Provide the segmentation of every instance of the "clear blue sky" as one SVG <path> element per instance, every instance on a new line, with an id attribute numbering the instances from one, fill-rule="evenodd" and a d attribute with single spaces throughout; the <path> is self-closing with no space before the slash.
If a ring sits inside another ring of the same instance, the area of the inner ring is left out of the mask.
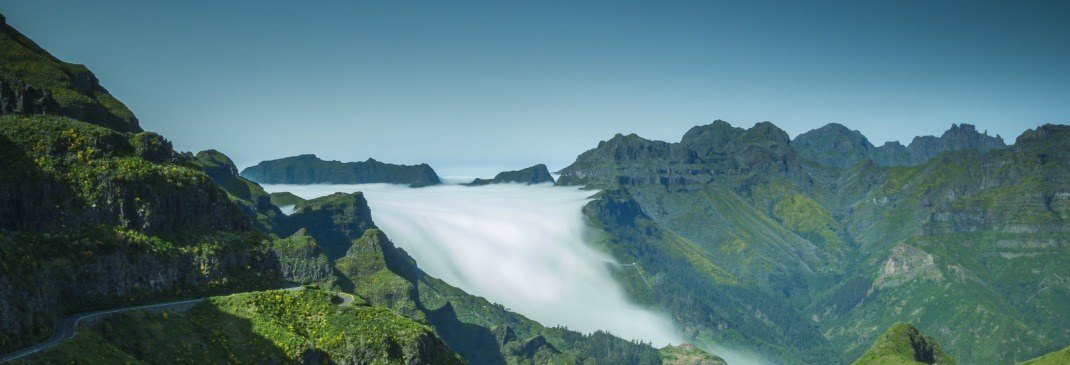
<path id="1" fill-rule="evenodd" d="M 64 60 L 89 65 L 106 87 L 136 112 L 145 128 L 166 135 L 180 150 L 220 149 L 242 166 L 298 153 L 314 153 L 328 159 L 431 163 L 444 175 L 544 163 L 557 170 L 571 162 L 576 155 L 618 132 L 634 132 L 648 138 L 676 141 L 689 127 L 722 118 L 740 127 L 770 120 L 793 136 L 833 121 L 861 130 L 874 144 L 943 132 L 951 123 L 969 122 L 1011 141 L 1022 131 L 1043 123 L 1070 123 L 1070 5 L 1065 1 L 994 2 L 968 1 L 844 1 L 806 5 L 792 1 L 594 3 L 535 1 L 484 2 L 216 1 L 105 1 L 1 0 L 0 9 L 13 25 Z"/>

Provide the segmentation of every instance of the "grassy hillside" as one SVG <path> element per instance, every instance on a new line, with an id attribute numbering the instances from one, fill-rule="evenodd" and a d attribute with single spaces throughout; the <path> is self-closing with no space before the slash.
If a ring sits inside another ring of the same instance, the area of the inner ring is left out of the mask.
<path id="1" fill-rule="evenodd" d="M 902 323 L 897 323 L 887 330 L 862 357 L 855 361 L 851 365 L 912 365 L 916 364 L 949 365 L 956 364 L 955 360 L 946 354 L 938 343 L 932 338 L 923 334 L 910 324 Z"/>
<path id="2" fill-rule="evenodd" d="M 1058 365 L 1070 363 L 1070 346 L 1061 350 L 1057 351 L 1020 363 L 1022 365 Z"/>
<path id="3" fill-rule="evenodd" d="M 341 305 L 337 294 L 317 289 L 305 289 L 294 291 L 269 291 L 210 298 L 184 313 L 159 313 L 139 312 L 125 313 L 92 326 L 84 326 L 74 340 L 34 358 L 30 363 L 109 363 L 113 361 L 167 364 L 239 363 L 244 364 L 283 363 L 442 364 L 461 364 L 465 362 L 435 336 L 431 328 L 378 307 Z"/>

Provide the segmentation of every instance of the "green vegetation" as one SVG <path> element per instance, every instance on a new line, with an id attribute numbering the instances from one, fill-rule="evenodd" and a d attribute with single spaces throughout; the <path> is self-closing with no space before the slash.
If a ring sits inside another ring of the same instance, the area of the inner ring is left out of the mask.
<path id="1" fill-rule="evenodd" d="M 324 161 L 311 154 L 307 154 L 275 160 L 265 161 L 241 171 L 241 176 L 260 183 L 273 184 L 345 184 L 384 183 L 405 184 L 415 187 L 432 185 L 442 183 L 432 168 L 426 164 L 414 165 L 398 165 L 380 162 L 370 158 L 362 162 L 354 162 Z"/>
<path id="2" fill-rule="evenodd" d="M 1070 127 L 1047 125 L 1025 132 L 1012 147 L 1004 146 L 1000 138 L 978 133 L 971 125 L 957 125 L 940 137 L 920 137 L 897 156 L 873 147 L 858 133 L 834 124 L 791 140 L 768 122 L 744 130 L 719 121 L 690 130 L 678 144 L 619 135 L 580 155 L 575 163 L 563 170 L 558 184 L 583 185 L 604 190 L 583 211 L 594 227 L 602 231 L 601 245 L 622 264 L 616 275 L 636 301 L 673 313 L 690 338 L 700 344 L 709 341 L 754 348 L 773 357 L 772 362 L 845 363 L 859 357 L 884 329 L 898 322 L 915 322 L 922 330 L 941 334 L 947 352 L 970 364 L 997 364 L 1033 356 L 1070 341 L 1066 313 L 1070 311 L 1070 289 L 1049 279 L 1070 276 L 1070 252 L 1064 243 L 1070 211 L 1066 182 L 1070 180 Z"/>
<path id="3" fill-rule="evenodd" d="M 294 291 L 269 291 L 210 298 L 184 313 L 163 312 L 159 313 L 139 312 L 125 313 L 79 331 L 76 339 L 33 359 L 33 363 L 102 363 L 140 361 L 151 364 L 173 364 L 237 363 L 244 364 L 308 362 L 323 363 L 406 364 L 460 364 L 465 363 L 435 336 L 431 328 L 377 307 L 338 305 L 337 294 L 311 288 Z"/>
<path id="4" fill-rule="evenodd" d="M 276 193 L 271 193 L 270 196 L 271 203 L 275 205 L 280 207 L 287 206 L 294 206 L 298 208 L 305 203 L 306 200 L 288 192 L 280 192 Z"/>
<path id="5" fill-rule="evenodd" d="M 1062 365 L 1070 363 L 1070 346 L 1061 350 L 1054 352 L 1020 363 L 1022 365 Z"/>
<path id="6" fill-rule="evenodd" d="M 258 229 L 267 233 L 280 236 L 292 233 L 286 224 L 286 220 L 279 208 L 271 202 L 270 196 L 265 192 L 261 186 L 238 175 L 237 168 L 229 157 L 215 150 L 200 151 L 194 156 L 185 155 L 185 157 L 207 174 L 213 182 L 227 192 L 231 200 L 238 205 Z"/>
<path id="7" fill-rule="evenodd" d="M 0 206 L 0 283 L 0 301 L 15 303 L 0 322 L 0 349 L 7 350 L 44 338 L 60 315 L 141 301 L 272 285 L 278 280 L 265 236 L 253 229 L 239 208 L 198 167 L 176 160 L 168 142 L 151 133 L 124 133 L 65 117 L 45 115 L 26 116 L 0 115 Z"/>
<path id="8" fill-rule="evenodd" d="M 956 364 L 955 360 L 945 353 L 934 339 L 919 332 L 914 326 L 904 323 L 897 323 L 887 330 L 864 355 L 852 364 L 857 365 L 901 365 L 930 364 L 951 365 Z"/>

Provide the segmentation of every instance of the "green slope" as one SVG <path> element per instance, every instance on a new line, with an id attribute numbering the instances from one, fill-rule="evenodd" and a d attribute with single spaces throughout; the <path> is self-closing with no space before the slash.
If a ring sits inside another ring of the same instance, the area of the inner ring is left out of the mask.
<path id="1" fill-rule="evenodd" d="M 914 326 L 904 323 L 897 323 L 889 328 L 885 333 L 878 338 L 871 348 L 851 365 L 906 365 L 925 364 L 948 365 L 956 364 L 955 360 L 945 353 L 937 342 L 932 338 L 919 332 Z"/>
<path id="2" fill-rule="evenodd" d="M 29 363 L 93 363 L 97 364 L 141 362 L 152 364 L 195 364 L 218 363 L 256 364 L 271 363 L 344 363 L 381 364 L 464 364 L 463 360 L 449 349 L 428 327 L 379 307 L 340 305 L 336 294 L 318 289 L 306 289 L 294 291 L 269 291 L 210 298 L 186 312 L 174 313 L 131 312 L 122 314 L 96 325 L 84 326 L 75 339 L 33 358 Z"/>
<path id="3" fill-rule="evenodd" d="M 1061 365 L 1070 363 L 1070 346 L 1061 350 L 1057 351 L 1032 359 L 1019 363 L 1022 365 Z"/>

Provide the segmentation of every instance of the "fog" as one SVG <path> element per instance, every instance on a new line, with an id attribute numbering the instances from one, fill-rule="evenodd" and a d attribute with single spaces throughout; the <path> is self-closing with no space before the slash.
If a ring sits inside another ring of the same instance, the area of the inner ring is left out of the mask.
<path id="1" fill-rule="evenodd" d="M 648 341 L 659 347 L 671 343 L 678 344 L 681 338 L 667 317 L 631 303 L 610 273 L 611 258 L 588 245 L 584 240 L 590 233 L 582 218 L 581 209 L 593 192 L 576 188 L 541 185 L 498 184 L 479 187 L 448 185 L 418 188 L 386 184 L 365 184 L 361 185 L 263 185 L 268 192 L 288 191 L 306 199 L 341 192 L 363 191 L 369 203 L 375 224 L 384 230 L 393 241 L 412 255 L 423 270 L 473 294 L 481 296 L 549 326 L 560 325 L 583 332 L 604 330 L 624 338 Z"/>

